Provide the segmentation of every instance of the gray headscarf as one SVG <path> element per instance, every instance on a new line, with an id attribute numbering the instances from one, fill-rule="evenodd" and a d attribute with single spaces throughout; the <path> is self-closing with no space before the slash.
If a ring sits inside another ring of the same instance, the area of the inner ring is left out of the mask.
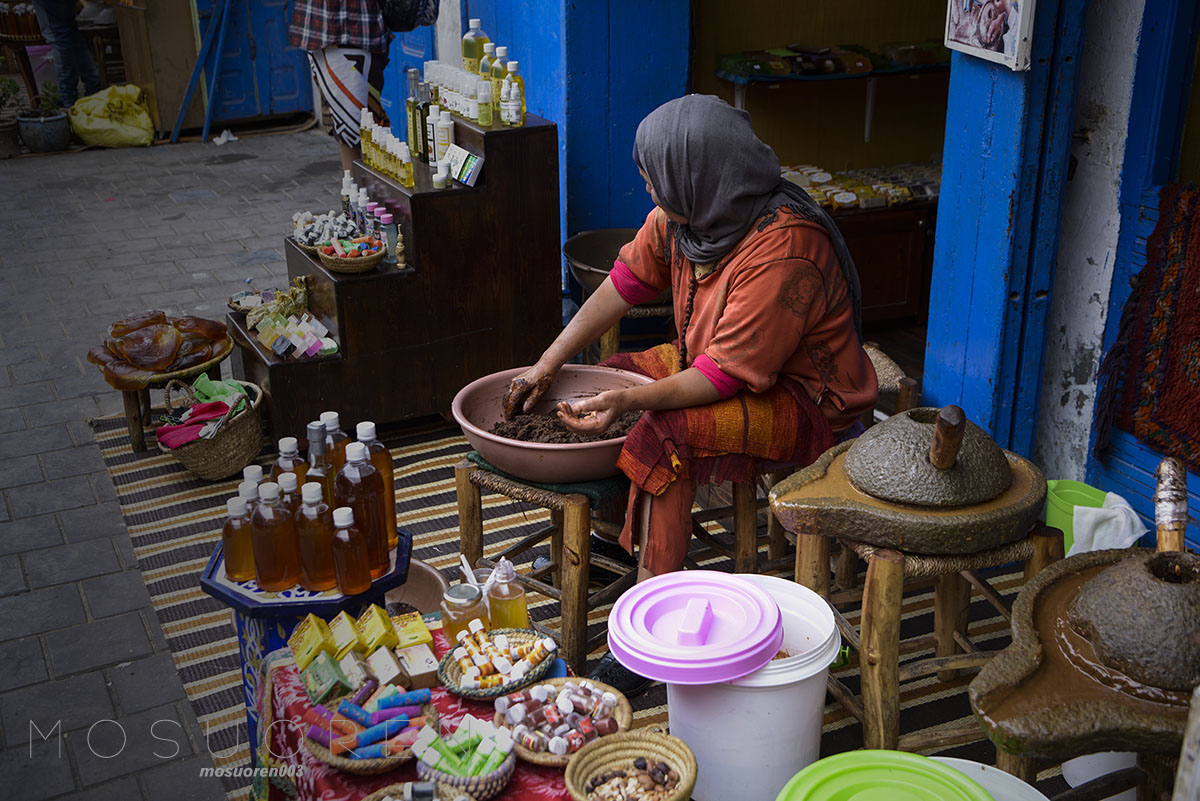
<path id="1" fill-rule="evenodd" d="M 650 113 L 637 127 L 633 159 L 646 174 L 660 202 L 670 211 L 688 219 L 688 225 L 669 223 L 670 238 L 685 257 L 696 264 L 712 264 L 728 253 L 760 218 L 784 206 L 823 226 L 829 235 L 850 293 L 855 325 L 861 342 L 861 289 L 857 272 L 844 240 L 834 221 L 804 190 L 781 176 L 779 160 L 774 151 L 755 135 L 747 112 L 735 109 L 716 96 L 693 94 L 669 101 Z"/>

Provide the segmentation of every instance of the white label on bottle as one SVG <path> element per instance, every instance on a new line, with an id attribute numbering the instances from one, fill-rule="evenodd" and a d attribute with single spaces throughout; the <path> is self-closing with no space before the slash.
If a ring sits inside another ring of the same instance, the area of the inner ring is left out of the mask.
<path id="1" fill-rule="evenodd" d="M 479 103 L 476 97 L 469 100 L 468 113 L 469 118 L 473 120 L 478 120 L 479 114 Z"/>

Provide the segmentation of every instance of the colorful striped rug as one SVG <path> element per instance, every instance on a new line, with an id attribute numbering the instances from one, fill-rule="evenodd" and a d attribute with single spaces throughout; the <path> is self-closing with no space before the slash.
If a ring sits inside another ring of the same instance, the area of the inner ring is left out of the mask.
<path id="1" fill-rule="evenodd" d="M 219 538 L 226 500 L 236 492 L 236 480 L 208 483 L 189 475 L 174 458 L 152 449 L 138 455 L 131 452 L 123 416 L 110 416 L 93 421 L 97 441 L 113 481 L 151 599 L 199 722 L 207 735 L 217 767 L 247 765 L 249 761 L 236 633 L 227 607 L 200 591 L 199 578 Z M 453 576 L 458 557 L 458 527 L 453 469 L 470 448 L 458 429 L 440 421 L 410 428 L 391 443 L 395 467 L 399 523 L 414 534 L 414 555 Z M 902 685 L 902 733 L 960 726 L 973 718 L 965 693 L 970 676 L 943 683 L 932 677 Z M 520 501 L 484 494 L 485 549 L 491 554 L 547 523 L 548 512 Z M 861 747 L 861 727 L 838 703 L 826 706 L 822 753 L 829 754 Z M 1007 625 L 985 601 L 972 604 L 971 637 L 983 648 L 1001 648 L 1008 642 Z M 932 590 L 905 596 L 902 637 L 915 638 L 932 632 Z M 635 726 L 667 722 L 665 687 L 658 685 L 635 700 Z M 992 763 L 993 746 L 984 742 L 947 750 L 946 754 Z M 557 606 L 546 600 L 531 600 L 531 615 L 541 623 L 557 625 Z M 1011 597 L 1021 585 L 1020 573 L 992 578 L 997 589 Z M 246 779 L 225 778 L 229 799 L 249 798 Z M 847 668 L 837 674 L 850 688 L 857 690 L 857 668 Z M 607 607 L 593 611 L 588 623 L 596 630 L 606 621 Z M 730 569 L 718 559 L 702 563 L 705 568 Z M 921 651 L 904 655 L 907 660 L 932 655 Z M 545 544 L 528 555 L 529 560 L 549 549 Z M 857 623 L 857 611 L 849 610 L 846 617 Z M 710 496 L 702 490 L 699 501 L 704 505 Z M 1061 779 L 1053 779 L 1050 786 L 1061 786 Z M 716 523 L 709 530 L 723 532 Z M 1042 774 L 1048 779 L 1059 771 Z"/>

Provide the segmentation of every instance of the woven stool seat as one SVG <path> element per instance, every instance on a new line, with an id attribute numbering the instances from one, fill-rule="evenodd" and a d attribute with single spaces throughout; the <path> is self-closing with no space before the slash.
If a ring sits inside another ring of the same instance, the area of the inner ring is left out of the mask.
<path id="1" fill-rule="evenodd" d="M 904 553 L 904 578 L 918 578 L 931 577 L 968 570 L 979 570 L 1013 562 L 1024 562 L 1033 556 L 1033 545 L 1030 536 L 996 548 L 970 554 L 937 555 Z M 877 551 L 888 550 L 878 546 L 839 537 L 842 546 L 851 548 L 861 560 L 868 561 Z"/>

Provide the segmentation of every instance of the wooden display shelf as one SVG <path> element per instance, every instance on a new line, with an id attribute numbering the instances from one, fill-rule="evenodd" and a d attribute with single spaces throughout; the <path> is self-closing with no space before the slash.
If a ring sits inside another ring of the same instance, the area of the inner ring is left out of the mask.
<path id="1" fill-rule="evenodd" d="M 285 252 L 289 278 L 309 276 L 309 310 L 328 327 L 341 348 L 336 356 L 298 360 L 275 357 L 246 330 L 243 315 L 228 315 L 236 343 L 234 374 L 264 386 L 268 396 L 268 418 L 276 436 L 303 436 L 306 424 L 327 410 L 338 410 L 346 426 L 367 419 L 381 426 L 419 416 L 448 413 L 454 394 L 472 380 L 500 370 L 532 363 L 557 334 L 561 324 L 557 134 L 553 123 L 530 116 L 525 127 L 484 129 L 456 118 L 456 143 L 484 158 L 484 167 L 476 186 L 433 190 L 427 164 L 415 164 L 415 186 L 410 190 L 356 161 L 354 180 L 396 217 L 403 236 L 405 268 L 382 266 L 361 274 L 333 273 L 287 238 Z"/>

